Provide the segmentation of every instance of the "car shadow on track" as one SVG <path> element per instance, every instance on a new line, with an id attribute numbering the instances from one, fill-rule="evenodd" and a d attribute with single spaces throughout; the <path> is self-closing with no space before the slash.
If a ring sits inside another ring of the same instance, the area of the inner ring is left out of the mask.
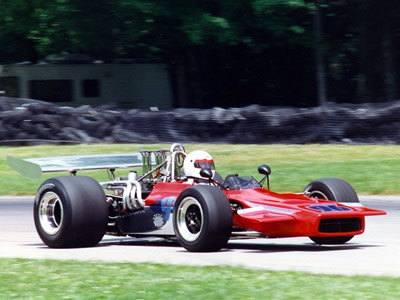
<path id="1" fill-rule="evenodd" d="M 227 248 L 230 250 L 243 250 L 247 252 L 258 253 L 256 252 L 262 253 L 285 252 L 321 252 L 334 251 L 355 250 L 370 247 L 379 247 L 376 245 L 369 245 L 353 243 L 350 243 L 342 245 L 318 245 L 313 243 L 299 244 L 274 244 L 262 243 L 264 244 L 256 243 L 258 244 L 242 243 L 239 244 L 235 243 L 230 243 Z"/>
<path id="2" fill-rule="evenodd" d="M 381 247 L 381 245 L 366 244 L 362 244 L 351 242 L 340 245 L 318 245 L 311 242 L 305 243 L 300 241 L 298 244 L 290 243 L 284 243 L 268 242 L 268 239 L 262 242 L 258 239 L 256 240 L 230 240 L 226 247 L 220 250 L 222 252 L 229 252 L 238 250 L 250 253 L 263 253 L 286 252 L 320 252 L 335 251 L 354 250 L 373 247 Z M 182 248 L 176 240 L 156 237 L 148 238 L 150 237 L 106 237 L 98 245 L 92 248 L 116 246 L 151 247 L 172 247 L 177 248 L 177 251 L 188 252 L 183 248 Z M 26 244 L 23 246 L 31 246 L 44 249 L 52 249 L 41 243 L 33 243 L 31 244 Z"/>
<path id="3" fill-rule="evenodd" d="M 249 252 L 269 253 L 276 252 L 293 252 L 297 251 L 306 252 L 318 252 L 333 251 L 354 250 L 372 247 L 380 247 L 380 245 L 363 244 L 355 243 L 348 243 L 341 245 L 318 245 L 313 243 L 286 244 L 282 243 L 278 244 L 274 243 L 268 243 L 268 240 L 264 243 L 259 242 L 255 243 L 250 241 L 248 242 L 242 241 L 238 242 L 234 240 L 231 240 L 226 247 L 219 251 L 228 252 L 238 250 Z M 103 247 L 120 245 L 123 246 L 135 246 L 139 247 L 143 246 L 162 247 L 177 247 L 179 251 L 188 252 L 181 247 L 177 241 L 173 239 L 155 238 L 112 238 L 110 239 L 104 240 L 96 247 Z"/>

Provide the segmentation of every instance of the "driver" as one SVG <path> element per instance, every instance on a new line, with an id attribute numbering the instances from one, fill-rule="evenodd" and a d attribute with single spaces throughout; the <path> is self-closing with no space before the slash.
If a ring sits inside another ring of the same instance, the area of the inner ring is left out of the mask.
<path id="1" fill-rule="evenodd" d="M 191 177 L 202 178 L 200 175 L 200 170 L 203 168 L 207 167 L 211 169 L 214 176 L 215 174 L 215 167 L 214 162 L 212 156 L 208 153 L 199 149 L 188 154 L 185 159 L 183 167 L 185 176 Z"/>

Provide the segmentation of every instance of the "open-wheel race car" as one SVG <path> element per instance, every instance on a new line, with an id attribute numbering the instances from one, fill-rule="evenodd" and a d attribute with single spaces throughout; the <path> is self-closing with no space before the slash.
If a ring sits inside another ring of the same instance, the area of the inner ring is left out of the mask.
<path id="1" fill-rule="evenodd" d="M 187 154 L 182 144 L 173 144 L 169 150 L 145 151 L 130 154 L 90 155 L 27 159 L 7 157 L 8 164 L 20 173 L 36 179 L 43 173 L 68 171 L 74 176 L 60 176 L 45 180 L 38 189 L 34 202 L 34 221 L 39 236 L 47 246 L 57 248 L 94 246 L 100 242 L 105 234 L 136 237 L 151 236 L 174 238 L 188 251 L 217 251 L 226 246 L 229 239 L 237 237 L 266 238 L 307 236 L 317 244 L 344 244 L 356 235 L 363 233 L 365 228 L 365 216 L 386 214 L 384 211 L 371 209 L 362 206 L 354 189 L 345 181 L 335 178 L 327 178 L 314 181 L 307 185 L 303 193 L 274 193 L 269 188 L 270 168 L 266 165 L 259 166 L 257 171 L 265 177 L 259 182 L 251 176 L 228 175 L 224 180 L 215 170 L 213 159 L 207 152 L 199 150 Z M 109 174 L 109 181 L 99 183 L 91 177 L 76 175 L 80 170 L 106 169 Z M 127 168 L 131 171 L 123 178 L 115 176 L 115 169 Z M 142 169 L 140 176 L 136 168 Z"/>

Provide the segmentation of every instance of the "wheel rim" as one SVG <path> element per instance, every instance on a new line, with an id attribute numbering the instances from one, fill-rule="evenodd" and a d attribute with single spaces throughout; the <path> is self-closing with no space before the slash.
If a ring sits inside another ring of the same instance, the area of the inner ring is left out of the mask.
<path id="1" fill-rule="evenodd" d="M 61 227 L 63 220 L 63 206 L 61 200 L 58 195 L 53 192 L 47 192 L 41 197 L 38 210 L 39 218 L 40 225 L 44 232 L 50 235 L 54 235 L 58 233 Z"/>
<path id="2" fill-rule="evenodd" d="M 187 197 L 182 200 L 179 206 L 177 212 L 177 224 L 178 230 L 183 239 L 189 242 L 195 241 L 200 235 L 202 231 L 203 225 L 203 211 L 199 202 L 195 198 L 191 197 Z"/>
<path id="3" fill-rule="evenodd" d="M 328 200 L 328 197 L 322 192 L 317 190 L 313 190 L 315 191 L 310 192 L 308 196 L 311 198 L 315 198 Z"/>

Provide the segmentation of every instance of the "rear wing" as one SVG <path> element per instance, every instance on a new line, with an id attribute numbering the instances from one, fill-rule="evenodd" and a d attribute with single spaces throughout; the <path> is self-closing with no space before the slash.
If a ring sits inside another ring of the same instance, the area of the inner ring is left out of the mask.
<path id="1" fill-rule="evenodd" d="M 142 153 L 129 153 L 127 154 L 117 154 L 95 155 L 88 155 L 66 156 L 40 158 L 22 159 L 11 156 L 6 156 L 7 164 L 14 170 L 23 175 L 32 179 L 39 179 L 43 173 L 62 172 L 68 172 L 72 173 L 84 170 L 92 170 L 130 168 L 143 167 Z"/>
<path id="2" fill-rule="evenodd" d="M 186 155 L 184 147 L 178 143 L 171 144 L 170 150 L 146 151 L 141 151 L 136 153 L 114 154 L 79 155 L 22 159 L 8 155 L 6 159 L 8 165 L 13 169 L 24 176 L 33 179 L 39 179 L 43 173 L 62 172 L 69 172 L 74 174 L 78 171 L 87 170 L 112 170 L 124 168 L 137 168 L 142 167 L 143 174 L 141 178 L 144 178 L 162 167 L 166 165 L 167 175 L 174 179 L 179 172 L 177 169 L 181 168 L 183 164 L 182 156 L 185 157 Z"/>

